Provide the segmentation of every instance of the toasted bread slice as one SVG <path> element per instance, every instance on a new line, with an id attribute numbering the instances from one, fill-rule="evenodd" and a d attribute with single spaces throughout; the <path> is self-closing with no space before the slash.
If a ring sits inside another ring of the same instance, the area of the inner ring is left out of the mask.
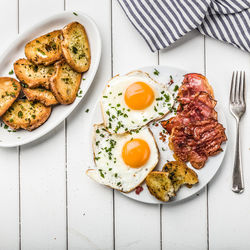
<path id="1" fill-rule="evenodd" d="M 50 79 L 51 83 L 50 85 L 53 93 L 59 103 L 64 104 L 69 104 L 73 103 L 77 95 L 81 81 L 81 73 L 79 73 L 73 70 L 64 60 L 61 61 L 55 64 L 56 72 L 54 76 Z"/>
<path id="2" fill-rule="evenodd" d="M 40 126 L 48 119 L 51 113 L 51 107 L 47 107 L 45 106 L 41 103 L 37 102 L 33 102 L 26 99 L 20 99 L 15 102 L 12 105 L 8 110 L 3 116 L 2 118 L 4 123 L 6 124 L 13 129 L 18 129 L 22 128 L 26 130 L 31 131 Z"/>
<path id="3" fill-rule="evenodd" d="M 46 106 L 49 106 L 58 104 L 58 102 L 52 92 L 48 90 L 41 88 L 32 89 L 28 88 L 23 88 L 23 93 L 24 93 L 28 100 L 33 101 L 38 101 L 42 103 Z"/>
<path id="4" fill-rule="evenodd" d="M 25 54 L 27 58 L 35 64 L 39 64 L 48 65 L 52 64 L 62 58 L 62 51 L 61 46 L 62 36 L 62 32 L 61 30 L 58 30 L 54 31 L 39 37 L 33 40 L 26 44 L 25 49 Z"/>
<path id="5" fill-rule="evenodd" d="M 80 72 L 84 72 L 88 70 L 90 66 L 91 57 L 90 53 L 90 49 L 87 35 L 85 29 L 80 23 L 76 22 L 72 22 L 63 28 L 62 33 L 63 31 L 63 37 L 62 48 L 63 54 L 67 62 L 75 71 Z"/>
<path id="6" fill-rule="evenodd" d="M 54 74 L 55 70 L 53 65 L 48 66 L 40 65 L 36 65 L 26 59 L 18 59 L 14 64 L 14 70 L 17 77 L 20 81 L 28 85 L 29 88 L 35 88 L 41 86 L 46 87 L 44 88 L 49 89 L 49 80 L 53 74 Z"/>
<path id="7" fill-rule="evenodd" d="M 146 184 L 151 194 L 157 198 L 158 199 L 165 202 L 169 201 L 170 198 L 175 196 L 174 186 L 173 186 L 171 181 L 169 177 L 169 173 L 166 172 L 154 171 L 150 173 L 149 174 L 146 179 Z"/>
<path id="8" fill-rule="evenodd" d="M 20 83 L 16 80 L 12 78 L 8 77 L 0 77 L 0 116 L 2 116 L 8 109 L 17 98 L 19 95 L 21 88 L 21 87 Z"/>
<path id="9" fill-rule="evenodd" d="M 171 180 L 174 187 L 175 192 L 177 192 L 181 186 L 185 184 L 189 187 L 191 187 L 195 184 L 198 183 L 198 177 L 196 173 L 191 169 L 186 166 L 186 164 L 180 161 L 172 161 L 167 163 L 166 163 L 163 168 L 163 172 L 164 171 L 169 173 L 169 177 Z"/>

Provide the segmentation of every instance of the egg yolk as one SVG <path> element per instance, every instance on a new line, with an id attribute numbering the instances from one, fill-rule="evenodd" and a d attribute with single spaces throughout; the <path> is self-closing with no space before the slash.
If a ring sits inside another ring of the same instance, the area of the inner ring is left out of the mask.
<path id="1" fill-rule="evenodd" d="M 133 109 L 134 110 L 142 110 L 146 108 L 151 105 L 154 100 L 154 92 L 150 86 L 143 82 L 135 82 L 128 86 L 128 87 L 125 92 L 124 99 L 125 97 L 125 102 L 129 108 Z"/>
<path id="2" fill-rule="evenodd" d="M 133 139 L 125 143 L 122 150 L 122 157 L 124 162 L 128 165 L 133 168 L 138 168 L 144 165 L 148 160 L 150 156 L 150 148 L 147 142 L 141 139 L 135 138 L 137 139 Z"/>

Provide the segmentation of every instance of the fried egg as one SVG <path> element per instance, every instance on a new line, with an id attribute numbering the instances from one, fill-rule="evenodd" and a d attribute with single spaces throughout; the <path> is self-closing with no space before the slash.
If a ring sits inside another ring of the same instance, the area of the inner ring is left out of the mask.
<path id="1" fill-rule="evenodd" d="M 147 73 L 140 71 L 134 71 L 122 76 L 117 76 L 111 79 L 106 86 L 101 99 L 101 105 L 103 116 L 104 124 L 110 133 L 114 133 L 121 134 L 132 130 L 136 130 L 146 125 L 151 121 L 160 119 L 166 115 L 171 110 L 174 103 L 174 99 L 172 95 L 168 90 L 167 86 L 159 83 L 152 79 Z"/>
<path id="2" fill-rule="evenodd" d="M 137 133 L 126 133 L 121 135 L 117 134 L 110 134 L 105 128 L 104 124 L 94 125 L 93 149 L 95 162 L 97 169 L 88 169 L 86 173 L 91 178 L 100 183 L 121 191 L 124 192 L 130 192 L 143 182 L 148 174 L 155 168 L 159 160 L 159 156 L 158 149 L 153 136 L 149 128 L 143 128 Z"/>

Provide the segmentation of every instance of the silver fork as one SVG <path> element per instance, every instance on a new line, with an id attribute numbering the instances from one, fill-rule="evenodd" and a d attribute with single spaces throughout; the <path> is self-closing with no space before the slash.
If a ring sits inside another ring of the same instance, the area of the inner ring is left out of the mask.
<path id="1" fill-rule="evenodd" d="M 233 72 L 230 94 L 230 110 L 236 120 L 237 131 L 236 136 L 236 142 L 235 155 L 233 172 L 232 183 L 232 191 L 238 193 L 242 193 L 244 190 L 244 185 L 243 174 L 241 157 L 240 134 L 240 122 L 241 118 L 245 112 L 246 108 L 245 97 L 245 72 L 241 72 L 235 71 L 237 72 Z"/>

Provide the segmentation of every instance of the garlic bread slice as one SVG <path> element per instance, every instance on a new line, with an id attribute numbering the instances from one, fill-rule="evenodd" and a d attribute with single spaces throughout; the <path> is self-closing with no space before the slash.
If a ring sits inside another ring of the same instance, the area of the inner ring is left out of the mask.
<path id="1" fill-rule="evenodd" d="M 8 77 L 0 77 L 0 116 L 2 116 L 8 109 L 18 97 L 21 89 L 21 87 L 20 83 L 16 80 L 12 78 Z"/>
<path id="2" fill-rule="evenodd" d="M 18 59 L 14 64 L 14 71 L 18 79 L 22 82 L 26 84 L 30 88 L 35 88 L 41 86 L 47 89 L 49 89 L 49 80 L 53 74 L 54 74 L 55 70 L 53 65 L 47 66 L 34 64 L 26 59 Z"/>
<path id="3" fill-rule="evenodd" d="M 154 171 L 150 173 L 149 174 L 146 179 L 146 184 L 151 194 L 157 198 L 158 199 L 165 202 L 169 201 L 170 198 L 175 196 L 174 186 L 173 186 L 170 178 L 169 177 L 169 173 L 166 172 Z"/>
<path id="4" fill-rule="evenodd" d="M 50 84 L 51 90 L 54 95 L 59 103 L 64 104 L 69 104 L 73 103 L 77 95 L 81 81 L 81 73 L 79 73 L 75 71 L 67 64 L 65 60 L 61 60 L 63 61 L 58 62 L 55 64 L 56 72 L 54 76 L 50 79 Z"/>
<path id="5" fill-rule="evenodd" d="M 64 57 L 69 65 L 76 71 L 82 73 L 80 72 L 84 72 L 88 70 L 90 66 L 91 57 L 90 52 L 90 48 L 87 35 L 84 26 L 77 22 L 72 22 L 63 28 L 62 33 L 63 31 L 63 36 L 62 49 Z"/>
<path id="6" fill-rule="evenodd" d="M 13 129 L 17 130 L 21 128 L 26 130 L 31 131 L 40 126 L 48 119 L 51 113 L 51 107 L 47 107 L 41 103 L 37 102 L 33 102 L 26 99 L 20 99 L 15 102 L 12 105 L 3 116 L 2 119 L 4 123 Z"/>
<path id="7" fill-rule="evenodd" d="M 198 183 L 198 177 L 196 173 L 192 169 L 188 168 L 186 164 L 184 162 L 178 161 L 172 161 L 165 164 L 162 170 L 169 173 L 169 177 L 174 187 L 175 192 L 177 192 L 182 185 L 188 185 L 186 186 L 191 187 L 195 184 Z"/>
<path id="8" fill-rule="evenodd" d="M 62 35 L 62 31 L 60 30 L 56 30 L 54 31 L 39 37 L 33 40 L 26 44 L 25 49 L 25 54 L 27 58 L 35 64 L 39 64 L 48 65 L 52 64 L 62 58 L 62 51 L 61 47 Z"/>
<path id="9" fill-rule="evenodd" d="M 25 96 L 26 96 L 28 100 L 33 101 L 38 101 L 42 103 L 46 106 L 49 106 L 58 104 L 58 102 L 52 92 L 48 90 L 41 88 L 29 89 L 31 88 L 23 88 L 23 92 Z"/>

